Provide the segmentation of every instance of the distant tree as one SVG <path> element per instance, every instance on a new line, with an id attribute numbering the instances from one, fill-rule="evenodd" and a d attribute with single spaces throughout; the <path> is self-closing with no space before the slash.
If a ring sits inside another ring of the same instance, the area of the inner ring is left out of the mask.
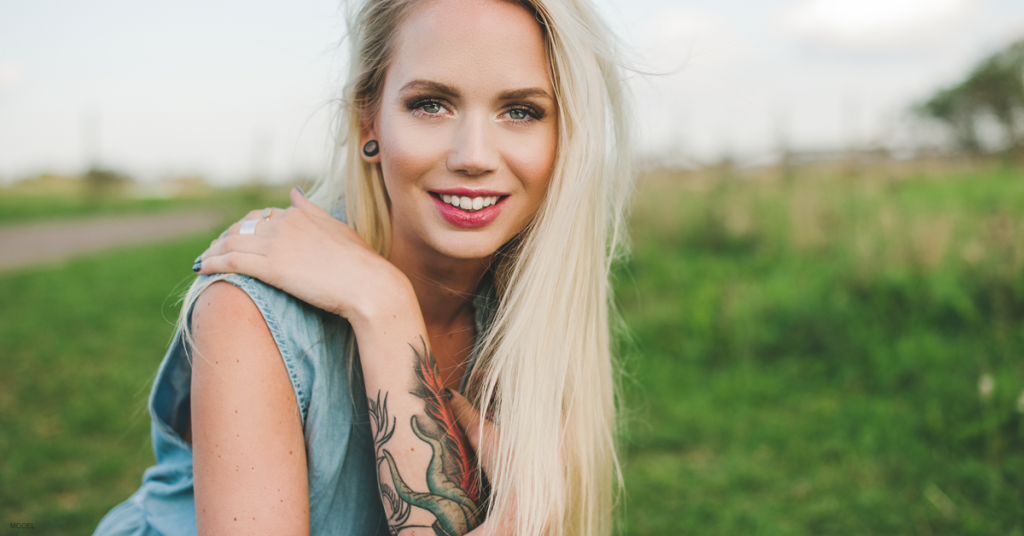
<path id="1" fill-rule="evenodd" d="M 942 89 L 928 101 L 919 107 L 919 113 L 939 120 L 950 127 L 961 149 L 971 153 L 978 153 L 981 149 L 976 124 L 976 107 L 965 98 L 960 86 Z"/>
<path id="2" fill-rule="evenodd" d="M 930 99 L 918 107 L 918 112 L 942 121 L 950 127 L 962 148 L 970 152 L 979 152 L 983 149 L 977 130 L 978 121 L 987 116 L 995 119 L 1003 131 L 1009 148 L 1015 150 L 1024 150 L 1024 38 L 980 62 L 966 79 L 956 85 L 940 90 Z"/>

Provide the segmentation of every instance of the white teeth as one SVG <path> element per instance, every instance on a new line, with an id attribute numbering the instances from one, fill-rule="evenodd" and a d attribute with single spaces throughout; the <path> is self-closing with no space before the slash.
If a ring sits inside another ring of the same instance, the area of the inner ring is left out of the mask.
<path id="1" fill-rule="evenodd" d="M 499 199 L 499 196 L 476 197 L 472 198 L 465 196 L 455 196 L 442 194 L 441 199 L 446 203 L 466 211 L 476 211 L 489 206 L 496 204 Z"/>

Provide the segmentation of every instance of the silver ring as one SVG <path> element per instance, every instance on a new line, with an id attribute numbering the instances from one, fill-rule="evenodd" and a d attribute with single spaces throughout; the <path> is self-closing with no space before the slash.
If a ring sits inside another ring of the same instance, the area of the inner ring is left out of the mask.
<path id="1" fill-rule="evenodd" d="M 240 229 L 239 235 L 254 235 L 256 227 L 261 220 L 246 220 L 242 222 Z"/>
<path id="2" fill-rule="evenodd" d="M 262 219 L 266 221 L 270 221 L 273 212 L 273 208 L 272 207 L 268 207 L 264 209 L 263 210 L 261 216 Z"/>

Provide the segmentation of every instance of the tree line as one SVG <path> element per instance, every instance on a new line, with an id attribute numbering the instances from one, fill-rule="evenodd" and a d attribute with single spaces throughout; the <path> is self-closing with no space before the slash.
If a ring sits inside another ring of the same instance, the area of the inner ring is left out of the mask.
<path id="1" fill-rule="evenodd" d="M 918 113 L 938 120 L 950 129 L 960 149 L 970 153 L 981 153 L 996 148 L 1017 152 L 1024 152 L 1024 38 L 981 61 L 963 81 L 940 90 L 927 101 L 917 107 Z M 986 132 L 998 133 L 1002 140 L 994 144 Z"/>

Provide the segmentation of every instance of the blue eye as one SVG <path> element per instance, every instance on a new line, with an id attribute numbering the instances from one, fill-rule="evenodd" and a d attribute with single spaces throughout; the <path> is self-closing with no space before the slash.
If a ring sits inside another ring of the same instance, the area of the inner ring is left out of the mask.
<path id="1" fill-rule="evenodd" d="M 519 105 L 509 109 L 505 112 L 505 116 L 514 124 L 525 125 L 529 124 L 544 117 L 544 112 L 528 105 Z"/>

